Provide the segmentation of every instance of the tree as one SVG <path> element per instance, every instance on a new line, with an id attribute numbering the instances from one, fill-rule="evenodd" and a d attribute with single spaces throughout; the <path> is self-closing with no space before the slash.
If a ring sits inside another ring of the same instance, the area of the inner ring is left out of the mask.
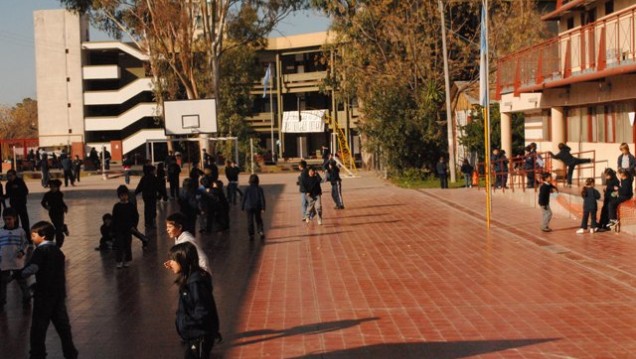
<path id="1" fill-rule="evenodd" d="M 33 138 L 38 138 L 38 124 L 37 101 L 30 98 L 25 98 L 19 103 L 12 107 L 4 106 L 0 107 L 0 137 L 4 139 Z"/>
<path id="2" fill-rule="evenodd" d="M 336 89 L 341 101 L 354 97 L 358 98 L 364 118 L 360 127 L 368 141 L 364 144 L 367 150 L 380 151 L 392 172 L 398 174 L 407 168 L 434 164 L 446 146 L 443 87 L 443 63 L 439 13 L 436 1 L 406 0 L 375 0 L 362 2 L 354 0 L 314 0 L 313 4 L 334 18 L 332 29 L 335 33 L 335 41 L 327 49 L 335 53 L 331 58 L 331 72 L 325 86 Z M 451 80 L 476 80 L 479 70 L 480 0 L 446 0 L 450 76 Z M 516 30 L 522 24 L 540 22 L 532 0 L 509 1 L 505 0 L 491 0 L 491 27 L 497 28 L 496 34 L 523 33 L 512 38 L 495 35 L 490 39 L 492 64 L 496 63 L 498 54 L 506 53 L 531 43 L 539 36 L 533 32 Z"/>

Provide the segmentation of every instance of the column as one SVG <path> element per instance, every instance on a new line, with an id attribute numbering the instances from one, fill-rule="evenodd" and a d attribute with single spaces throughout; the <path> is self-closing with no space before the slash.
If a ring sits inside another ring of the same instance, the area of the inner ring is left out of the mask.
<path id="1" fill-rule="evenodd" d="M 551 136 L 550 140 L 551 142 L 551 150 L 555 153 L 559 151 L 558 146 L 559 143 L 566 143 L 567 139 L 565 130 L 566 128 L 566 120 L 564 116 L 564 112 L 562 107 L 552 107 L 551 110 L 551 126 L 550 130 Z M 552 170 L 559 169 L 564 169 L 564 163 L 555 159 L 552 163 Z"/>
<path id="2" fill-rule="evenodd" d="M 505 151 L 508 158 L 512 157 L 512 117 L 511 113 L 501 113 L 501 119 L 500 117 L 501 127 L 501 149 Z"/>

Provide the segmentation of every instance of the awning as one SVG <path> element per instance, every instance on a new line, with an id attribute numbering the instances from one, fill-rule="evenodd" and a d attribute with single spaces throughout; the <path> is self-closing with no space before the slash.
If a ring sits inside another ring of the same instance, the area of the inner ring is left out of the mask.
<path id="1" fill-rule="evenodd" d="M 299 116 L 299 111 L 289 111 L 283 112 L 283 122 L 281 131 L 284 133 L 315 133 L 324 132 L 325 124 L 323 120 L 327 110 L 312 110 L 308 111 L 301 111 Z"/>

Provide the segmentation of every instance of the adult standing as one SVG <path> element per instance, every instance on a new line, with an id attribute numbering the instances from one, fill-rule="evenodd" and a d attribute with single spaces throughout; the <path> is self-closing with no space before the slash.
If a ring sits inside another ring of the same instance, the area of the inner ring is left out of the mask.
<path id="1" fill-rule="evenodd" d="M 625 169 L 627 173 L 633 181 L 634 176 L 636 173 L 636 159 L 630 152 L 629 145 L 626 143 L 622 143 L 620 146 L 621 155 L 619 155 L 617 162 L 617 170 Z"/>
<path id="2" fill-rule="evenodd" d="M 15 170 L 9 170 L 7 173 L 6 195 L 9 199 L 10 206 L 16 210 L 20 218 L 20 223 L 22 227 L 26 232 L 30 232 L 30 227 L 29 218 L 27 210 L 27 198 L 29 191 L 23 179 L 19 178 Z"/>
<path id="3" fill-rule="evenodd" d="M 46 153 L 43 153 L 41 156 L 40 168 L 41 172 L 41 182 L 43 187 L 46 188 L 48 187 L 48 183 L 50 178 L 50 172 L 48 160 L 48 157 Z"/>
<path id="4" fill-rule="evenodd" d="M 442 157 L 440 157 L 439 161 L 436 165 L 436 172 L 440 180 L 440 185 L 442 189 L 447 189 L 448 187 L 448 166 L 446 162 L 445 163 L 445 159 L 442 155 Z"/>
<path id="5" fill-rule="evenodd" d="M 89 154 L 89 159 L 93 165 L 94 166 L 94 170 L 99 170 L 100 161 L 99 158 L 98 154 L 95 148 L 93 147 L 92 147 Z"/>
<path id="6" fill-rule="evenodd" d="M 70 181 L 72 186 L 75 186 L 75 180 L 73 172 L 73 163 L 68 155 L 64 155 L 61 159 L 61 166 L 63 170 L 64 180 L 64 186 L 68 188 L 69 179 Z"/>

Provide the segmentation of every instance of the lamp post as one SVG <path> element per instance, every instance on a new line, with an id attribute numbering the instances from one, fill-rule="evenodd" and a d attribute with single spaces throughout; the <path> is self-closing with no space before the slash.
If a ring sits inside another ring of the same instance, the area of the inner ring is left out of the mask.
<path id="1" fill-rule="evenodd" d="M 449 156 L 449 166 L 451 179 L 451 183 L 456 181 L 456 167 L 454 146 L 453 125 L 450 98 L 450 85 L 448 64 L 447 51 L 446 36 L 444 10 L 442 0 L 438 0 L 439 8 L 441 19 L 442 44 L 443 46 L 444 73 L 445 85 L 446 108 L 447 126 L 448 150 Z"/>

